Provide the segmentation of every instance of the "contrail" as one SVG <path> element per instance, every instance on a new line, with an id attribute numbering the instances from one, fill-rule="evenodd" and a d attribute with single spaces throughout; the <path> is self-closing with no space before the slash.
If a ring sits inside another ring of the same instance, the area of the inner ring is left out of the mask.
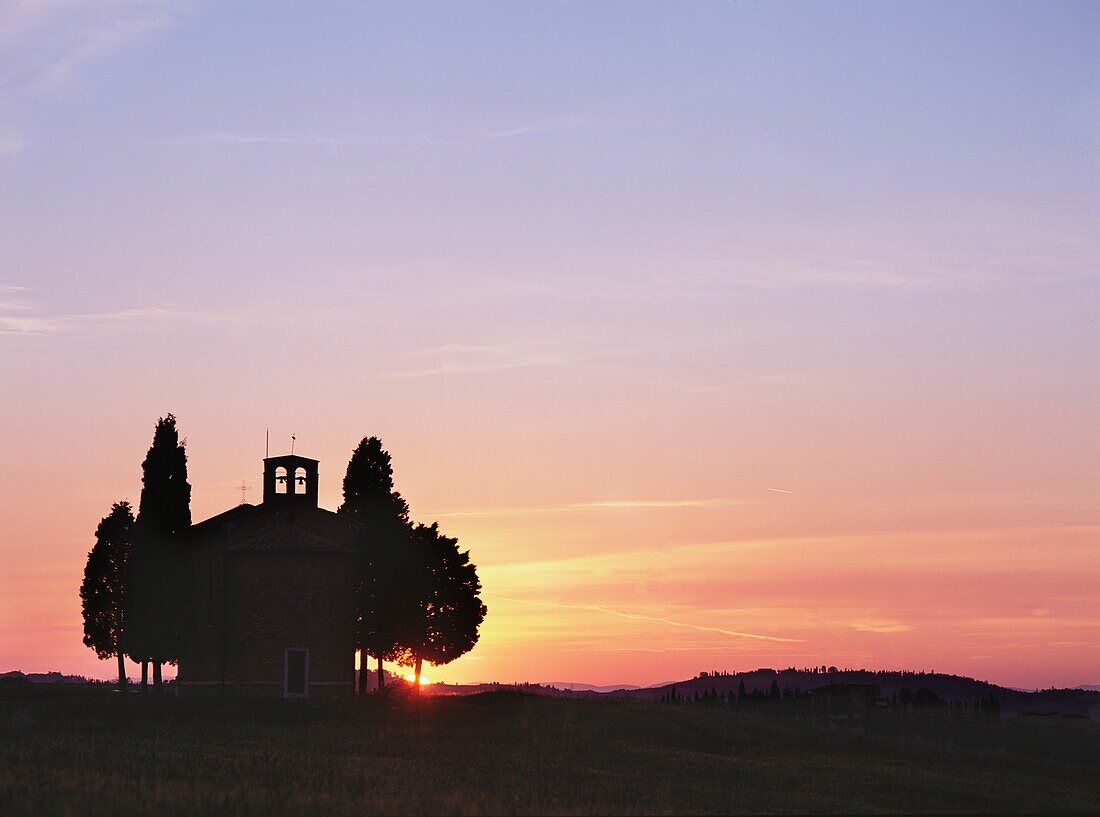
<path id="1" fill-rule="evenodd" d="M 856 503 L 856 507 L 888 512 L 895 513 L 896 509 L 879 506 L 869 505 L 860 503 Z M 798 492 L 777 488 L 769 487 L 764 489 L 771 492 L 776 492 L 784 494 L 804 496 L 805 494 Z"/>
<path id="2" fill-rule="evenodd" d="M 702 625 L 696 625 L 664 618 L 631 613 L 600 605 L 574 605 L 562 603 L 538 601 L 491 594 L 486 594 L 500 599 L 539 606 L 592 611 L 606 613 L 630 620 L 647 621 L 695 631 L 716 633 L 733 637 L 788 643 L 805 643 L 805 639 L 799 639 L 756 634 Z"/>

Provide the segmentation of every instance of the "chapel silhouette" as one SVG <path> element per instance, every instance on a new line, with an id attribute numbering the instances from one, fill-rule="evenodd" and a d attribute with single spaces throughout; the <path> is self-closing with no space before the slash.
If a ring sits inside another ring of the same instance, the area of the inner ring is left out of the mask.
<path id="1" fill-rule="evenodd" d="M 296 697 L 353 695 L 354 686 L 356 542 L 360 524 L 318 506 L 318 461 L 293 454 L 264 458 L 263 502 L 258 505 L 242 504 L 192 526 L 184 549 L 190 580 L 183 606 L 183 638 L 177 682 L 182 695 L 218 693 Z"/>

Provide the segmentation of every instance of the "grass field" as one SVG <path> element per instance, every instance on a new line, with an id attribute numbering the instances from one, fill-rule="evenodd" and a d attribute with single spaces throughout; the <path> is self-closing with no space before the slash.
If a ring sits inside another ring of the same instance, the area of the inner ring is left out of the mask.
<path id="1" fill-rule="evenodd" d="M 0 815 L 210 814 L 257 815 L 410 813 L 513 814 L 815 812 L 1100 811 L 1100 724 L 1083 720 L 1016 718 L 1001 721 L 878 712 L 848 724 L 778 712 L 751 712 L 722 706 L 652 704 L 602 699 L 557 699 L 509 693 L 403 702 L 375 697 L 362 701 L 322 702 L 122 699 L 103 690 L 0 690 Z"/>

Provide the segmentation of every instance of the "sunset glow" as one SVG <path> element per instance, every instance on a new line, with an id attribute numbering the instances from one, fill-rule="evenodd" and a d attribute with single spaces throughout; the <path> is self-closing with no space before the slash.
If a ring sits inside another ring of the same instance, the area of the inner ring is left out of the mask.
<path id="1" fill-rule="evenodd" d="M 0 12 L 0 485 L 0 668 L 111 676 L 114 667 L 82 645 L 79 584 L 96 525 L 116 500 L 139 498 L 142 461 L 158 417 L 173 411 L 186 438 L 196 522 L 247 500 L 258 503 L 265 443 L 320 460 L 320 505 L 335 510 L 348 457 L 362 436 L 381 436 L 413 518 L 456 536 L 478 566 L 489 612 L 472 653 L 427 673 L 434 682 L 519 681 L 656 684 L 707 671 L 799 666 L 934 669 L 1026 688 L 1100 683 L 1100 244 L 1098 4 L 999 4 L 850 6 L 748 3 L 359 7 L 318 15 L 305 4 L 280 4 L 258 21 L 233 4 L 135 2 L 87 16 L 43 2 Z"/>

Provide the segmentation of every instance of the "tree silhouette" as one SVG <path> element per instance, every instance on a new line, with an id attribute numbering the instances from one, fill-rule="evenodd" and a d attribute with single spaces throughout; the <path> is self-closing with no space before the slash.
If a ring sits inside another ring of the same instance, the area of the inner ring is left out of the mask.
<path id="1" fill-rule="evenodd" d="M 360 651 L 359 690 L 365 692 L 368 672 L 367 654 L 377 657 L 378 688 L 384 685 L 383 660 L 395 660 L 400 650 L 400 623 L 410 618 L 410 614 L 402 614 L 399 609 L 403 600 L 400 594 L 403 575 L 408 569 L 405 550 L 409 541 L 408 504 L 394 487 L 390 454 L 383 448 L 380 438 L 364 437 L 351 455 L 343 482 L 344 501 L 337 510 L 361 523 L 359 539 L 359 566 L 356 591 L 357 644 Z"/>
<path id="2" fill-rule="evenodd" d="M 184 444 L 180 442 L 175 417 L 170 413 L 157 421 L 152 444 L 143 463 L 143 485 L 134 532 L 133 548 L 127 584 L 127 651 L 136 660 L 152 662 L 154 687 L 160 688 L 163 662 L 174 663 L 178 658 L 180 645 L 179 606 L 183 591 L 184 578 L 178 556 L 179 540 L 191 525 L 190 504 L 191 487 L 187 480 L 187 460 Z"/>
<path id="3" fill-rule="evenodd" d="M 391 522 L 362 530 L 359 535 L 359 572 L 356 590 L 357 644 L 361 652 L 359 676 L 360 695 L 365 692 L 368 674 L 368 654 L 376 657 L 378 688 L 384 687 L 383 661 L 395 661 L 402 653 L 402 636 L 410 621 L 415 621 L 415 599 L 406 586 L 407 577 L 418 568 L 410 559 L 408 548 L 411 531 L 409 527 Z"/>
<path id="4" fill-rule="evenodd" d="M 469 551 L 459 551 L 457 539 L 445 536 L 439 530 L 437 522 L 429 526 L 418 524 L 412 532 L 409 551 L 416 564 L 410 574 L 406 589 L 415 603 L 411 608 L 415 617 L 403 625 L 401 663 L 414 668 L 416 689 L 419 689 L 422 665 L 425 660 L 436 666 L 449 663 L 472 649 L 479 637 L 478 630 L 488 610 L 480 598 L 481 585 L 474 565 L 470 562 Z"/>
<path id="5" fill-rule="evenodd" d="M 343 501 L 336 512 L 350 515 L 358 520 L 368 523 L 372 521 L 397 519 L 403 523 L 408 523 L 409 506 L 400 493 L 394 490 L 393 474 L 390 454 L 382 448 L 381 439 L 372 436 L 363 438 L 355 449 L 349 462 L 343 482 Z"/>
<path id="6" fill-rule="evenodd" d="M 84 629 L 83 643 L 93 649 L 99 658 L 117 657 L 119 690 L 125 692 L 127 683 L 125 663 L 125 604 L 127 567 L 131 556 L 134 519 L 130 504 L 124 501 L 113 505 L 111 511 L 99 524 L 96 530 L 96 542 L 89 554 L 80 591 Z"/>

